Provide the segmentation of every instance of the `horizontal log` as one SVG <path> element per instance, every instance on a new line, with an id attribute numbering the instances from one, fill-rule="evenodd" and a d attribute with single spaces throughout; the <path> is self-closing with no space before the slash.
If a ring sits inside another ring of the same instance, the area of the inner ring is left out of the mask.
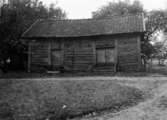
<path id="1" fill-rule="evenodd" d="M 78 61 L 73 63 L 73 64 L 80 65 L 89 65 L 94 63 L 91 61 L 87 62 L 83 62 L 79 61 L 81 62 Z"/>
<path id="2" fill-rule="evenodd" d="M 76 47 L 66 48 L 66 47 L 62 49 L 65 50 L 66 52 L 66 50 L 79 51 L 83 51 L 88 50 L 88 51 L 93 49 L 93 47 Z"/>
<path id="3" fill-rule="evenodd" d="M 64 49 L 65 52 L 70 52 L 68 51 L 73 52 L 90 52 L 94 49 L 90 48 L 92 49 L 71 49 L 73 50 Z"/>
<path id="4" fill-rule="evenodd" d="M 94 55 L 64 55 L 64 58 L 77 58 L 75 57 L 79 58 L 77 57 L 86 58 L 94 57 Z"/>
<path id="5" fill-rule="evenodd" d="M 96 40 L 96 45 L 101 44 L 114 44 L 115 42 L 115 40 L 107 39 L 109 40 L 105 39 L 100 39 L 102 40 Z"/>
<path id="6" fill-rule="evenodd" d="M 139 64 L 136 62 L 132 62 L 130 63 L 120 63 L 122 64 L 119 63 L 120 66 L 135 66 Z"/>
<path id="7" fill-rule="evenodd" d="M 48 50 L 46 51 L 47 50 L 43 51 L 32 51 L 31 54 L 48 54 Z"/>
<path id="8" fill-rule="evenodd" d="M 119 61 L 123 61 L 136 60 L 134 61 L 138 60 L 138 57 L 136 56 L 132 56 L 128 55 L 126 56 L 120 56 L 118 57 Z"/>
<path id="9" fill-rule="evenodd" d="M 122 50 L 123 49 L 137 49 L 137 44 L 133 44 L 135 45 L 121 45 L 123 46 L 119 45 L 118 48 L 118 49 Z"/>
<path id="10" fill-rule="evenodd" d="M 49 50 L 47 49 L 38 49 L 34 50 L 30 50 L 33 52 L 47 52 Z"/>
<path id="11" fill-rule="evenodd" d="M 39 58 L 32 58 L 32 60 L 31 58 L 32 62 L 48 62 L 48 59 L 46 58 L 41 58 L 43 59 Z"/>
<path id="12" fill-rule="evenodd" d="M 78 60 L 76 59 L 72 61 L 70 60 L 64 60 L 64 62 L 68 62 L 79 63 L 92 63 L 93 61 L 93 59 Z"/>
<path id="13" fill-rule="evenodd" d="M 93 64 L 93 62 L 71 62 L 67 61 L 63 63 L 66 64 L 73 65 L 71 64 L 75 65 L 73 64 L 80 65 L 84 65 Z"/>
<path id="14" fill-rule="evenodd" d="M 48 56 L 48 54 L 34 54 L 30 56 L 32 56 L 32 58 L 47 58 Z"/>
<path id="15" fill-rule="evenodd" d="M 120 65 L 121 64 L 134 63 L 138 63 L 138 60 L 133 59 L 130 59 L 126 60 L 119 60 Z"/>
<path id="16" fill-rule="evenodd" d="M 34 46 L 30 49 L 34 50 L 43 49 L 47 49 L 49 47 L 47 46 L 40 47 L 38 46 Z"/>
<path id="17" fill-rule="evenodd" d="M 138 55 L 136 51 L 132 51 L 134 52 L 120 52 L 118 53 L 118 57 L 127 57 L 127 58 L 132 56 L 135 57 Z"/>
<path id="18" fill-rule="evenodd" d="M 80 66 L 76 67 L 78 66 L 65 66 L 65 68 L 67 68 L 69 70 L 77 70 L 78 71 L 83 70 L 87 71 L 85 70 L 90 70 L 91 69 L 90 66 L 85 66 L 87 67 L 83 66 L 85 67 Z"/>
<path id="19" fill-rule="evenodd" d="M 92 53 L 86 53 L 82 54 L 84 53 L 80 54 L 66 54 L 65 52 L 64 56 L 86 56 L 95 55 Z"/>
<path id="20" fill-rule="evenodd" d="M 76 58 L 80 58 L 84 59 L 91 58 L 94 56 L 92 55 L 75 55 L 72 57 Z"/>
<path id="21" fill-rule="evenodd" d="M 76 65 L 91 65 L 93 63 L 91 62 L 73 62 L 65 61 L 64 64 L 66 64 L 73 65 L 71 64 Z"/>
<path id="22" fill-rule="evenodd" d="M 130 52 L 137 51 L 136 47 L 131 47 L 125 48 L 127 47 L 123 48 L 118 48 L 118 51 L 121 52 Z"/>
<path id="23" fill-rule="evenodd" d="M 48 63 L 43 61 L 33 61 L 30 63 L 35 64 L 36 64 L 39 65 L 37 64 L 42 65 L 48 65 Z"/>
<path id="24" fill-rule="evenodd" d="M 119 62 L 120 65 L 124 65 L 133 64 L 137 64 L 139 62 L 133 61 L 128 61 L 124 62 Z"/>
<path id="25" fill-rule="evenodd" d="M 85 54 L 85 55 L 89 54 L 87 55 L 92 54 L 93 54 L 93 51 L 89 52 L 64 52 L 64 54 L 76 55 L 80 55 Z"/>
<path id="26" fill-rule="evenodd" d="M 123 43 L 121 44 L 128 43 L 126 44 L 131 43 L 137 43 L 137 38 L 135 37 L 136 38 L 132 38 L 124 39 L 126 38 L 122 39 L 119 39 L 118 42 L 119 44 Z"/>
<path id="27" fill-rule="evenodd" d="M 90 58 L 91 58 L 95 56 L 93 55 L 69 55 L 64 57 L 76 58 L 80 58 L 84 59 L 87 58 L 85 59 Z"/>
<path id="28" fill-rule="evenodd" d="M 33 65 L 37 65 L 46 66 L 48 65 L 48 63 L 42 62 L 32 62 L 31 65 L 33 68 Z"/>

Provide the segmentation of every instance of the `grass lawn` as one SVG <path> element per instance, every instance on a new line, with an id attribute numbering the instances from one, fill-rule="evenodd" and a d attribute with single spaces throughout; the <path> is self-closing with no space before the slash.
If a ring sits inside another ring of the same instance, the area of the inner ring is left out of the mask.
<path id="1" fill-rule="evenodd" d="M 145 97 L 147 97 L 150 98 L 145 100 L 145 101 L 139 103 L 139 104 L 126 108 L 128 109 L 123 109 L 114 113 L 109 111 L 104 111 L 103 114 L 98 115 L 94 116 L 90 115 L 91 116 L 85 116 L 81 118 L 79 117 L 72 120 L 167 120 L 167 82 L 167 78 L 163 80 L 161 78 L 157 77 L 148 77 L 146 78 L 138 77 L 131 81 L 130 78 L 128 78 L 124 81 L 122 81 L 118 80 L 117 83 L 124 85 L 131 86 L 140 89 L 146 93 L 149 93 L 150 95 Z M 120 79 L 119 77 L 118 79 Z"/>
<path id="2" fill-rule="evenodd" d="M 61 119 L 65 119 L 70 117 L 81 116 L 88 113 L 97 112 L 110 109 L 111 110 L 118 110 L 122 107 L 128 106 L 136 104 L 143 99 L 144 92 L 136 88 L 127 86 L 116 82 L 111 80 L 85 80 L 87 81 L 82 80 L 76 81 L 78 80 L 69 80 L 71 81 L 65 80 L 61 81 L 53 80 L 46 80 L 42 81 L 38 80 L 0 80 L 0 119 L 6 120 L 10 120 L 14 119 L 19 120 L 46 120 L 46 118 L 52 120 Z"/>
<path id="3" fill-rule="evenodd" d="M 160 86 L 154 89 L 153 90 L 153 94 L 152 98 L 145 101 L 137 105 L 125 110 L 119 111 L 121 112 L 113 113 L 108 113 L 98 116 L 91 116 L 88 118 L 74 119 L 77 120 L 103 120 L 105 117 L 105 120 L 167 120 L 167 82 L 160 85 Z"/>

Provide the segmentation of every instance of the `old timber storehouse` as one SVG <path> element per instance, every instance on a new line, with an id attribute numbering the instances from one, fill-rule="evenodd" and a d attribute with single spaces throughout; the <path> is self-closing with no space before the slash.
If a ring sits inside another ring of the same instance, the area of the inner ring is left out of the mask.
<path id="1" fill-rule="evenodd" d="M 94 72 L 106 72 L 129 71 L 140 71 L 141 67 L 141 58 L 140 54 L 141 50 L 141 41 L 143 38 L 143 34 L 145 30 L 145 26 L 144 21 L 142 15 L 130 15 L 132 16 L 116 17 L 109 19 L 91 19 L 69 20 L 55 20 L 51 19 L 45 20 L 38 20 L 23 34 L 22 38 L 28 42 L 29 49 L 28 50 L 28 71 L 36 71 L 57 70 L 62 69 L 65 71 L 71 71 Z"/>

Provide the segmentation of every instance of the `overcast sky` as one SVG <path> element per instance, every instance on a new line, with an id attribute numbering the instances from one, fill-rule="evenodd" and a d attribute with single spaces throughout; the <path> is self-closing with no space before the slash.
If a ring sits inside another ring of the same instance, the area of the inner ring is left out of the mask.
<path id="1" fill-rule="evenodd" d="M 91 13 L 94 11 L 95 11 L 100 7 L 106 4 L 111 1 L 113 1 L 113 0 L 42 0 L 44 3 L 44 4 L 57 3 L 58 6 L 62 8 L 62 9 L 66 11 L 67 15 L 68 18 L 73 19 L 89 18 L 91 17 Z M 145 9 L 147 10 L 158 9 L 162 9 L 167 8 L 167 0 L 140 0 L 143 4 Z M 118 0 L 114 0 L 115 1 L 117 1 Z"/>

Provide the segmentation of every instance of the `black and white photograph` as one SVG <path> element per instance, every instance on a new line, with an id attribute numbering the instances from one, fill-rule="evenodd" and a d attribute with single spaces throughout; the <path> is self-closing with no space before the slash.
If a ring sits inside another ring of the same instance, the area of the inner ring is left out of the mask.
<path id="1" fill-rule="evenodd" d="M 167 120 L 167 0 L 0 0 L 0 120 Z"/>

